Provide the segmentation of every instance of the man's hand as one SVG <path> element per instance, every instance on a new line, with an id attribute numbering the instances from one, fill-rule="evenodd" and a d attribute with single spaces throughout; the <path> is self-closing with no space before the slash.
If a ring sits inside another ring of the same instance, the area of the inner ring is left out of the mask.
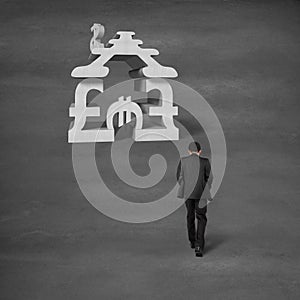
<path id="1" fill-rule="evenodd" d="M 210 198 L 205 199 L 207 200 L 207 204 L 210 204 L 213 200 L 214 199 L 210 197 Z"/>

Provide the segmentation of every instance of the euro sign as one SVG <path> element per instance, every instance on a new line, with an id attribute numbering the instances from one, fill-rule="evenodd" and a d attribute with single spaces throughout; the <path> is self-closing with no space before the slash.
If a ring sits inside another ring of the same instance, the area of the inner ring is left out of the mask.
<path id="1" fill-rule="evenodd" d="M 109 108 L 107 112 L 107 119 L 112 119 L 115 114 L 118 113 L 118 126 L 120 127 L 127 123 L 131 121 L 131 114 L 134 113 L 138 121 L 138 123 L 142 122 L 142 112 L 138 104 L 134 102 L 131 101 L 131 96 L 126 97 L 126 101 L 123 96 L 122 96 L 118 98 L 118 101 L 114 102 Z M 124 111 L 125 113 L 125 121 L 124 118 Z"/>

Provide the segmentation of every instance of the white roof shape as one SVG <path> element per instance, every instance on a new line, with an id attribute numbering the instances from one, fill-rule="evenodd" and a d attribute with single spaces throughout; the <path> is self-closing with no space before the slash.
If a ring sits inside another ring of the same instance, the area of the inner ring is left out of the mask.
<path id="1" fill-rule="evenodd" d="M 95 77 L 106 77 L 109 72 L 109 68 L 105 65 L 108 61 L 113 60 L 124 61 L 134 69 L 128 73 L 132 77 L 147 77 L 151 78 L 160 77 L 166 77 L 173 78 L 178 76 L 177 72 L 174 68 L 163 66 L 151 57 L 159 54 L 159 50 L 153 49 L 142 48 L 138 46 L 144 43 L 140 40 L 132 38 L 136 34 L 131 31 L 118 31 L 116 36 L 108 42 L 107 47 L 96 47 L 92 49 L 92 54 L 99 55 L 90 65 L 76 67 L 72 72 L 70 76 L 82 78 Z"/>

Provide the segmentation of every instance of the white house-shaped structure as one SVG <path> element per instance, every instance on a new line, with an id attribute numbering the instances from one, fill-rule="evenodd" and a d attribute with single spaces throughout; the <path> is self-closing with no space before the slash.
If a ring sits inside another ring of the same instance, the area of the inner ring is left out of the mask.
<path id="1" fill-rule="evenodd" d="M 178 129 L 174 126 L 173 117 L 178 114 L 178 107 L 173 106 L 173 91 L 171 86 L 167 80 L 163 79 L 164 77 L 173 78 L 178 76 L 176 70 L 171 67 L 163 66 L 151 57 L 159 54 L 158 50 L 141 48 L 142 40 L 132 39 L 135 33 L 131 31 L 118 31 L 116 36 L 108 42 L 106 48 L 101 40 L 104 34 L 104 27 L 100 24 L 94 24 L 91 30 L 94 34 L 91 40 L 90 45 L 91 52 L 94 59 L 89 65 L 75 67 L 71 74 L 75 78 L 86 78 L 77 85 L 75 93 L 75 103 L 72 104 L 69 110 L 69 116 L 75 118 L 70 127 L 67 140 L 71 143 L 84 142 L 110 142 L 114 141 L 114 130 L 112 126 L 112 119 L 114 114 L 119 114 L 119 126 L 131 121 L 131 113 L 134 113 L 136 120 L 136 126 L 134 131 L 133 138 L 137 141 L 170 140 L 178 140 L 179 136 Z M 100 117 L 100 107 L 88 107 L 86 101 L 87 93 L 94 89 L 100 92 L 104 92 L 103 80 L 109 73 L 109 67 L 104 65 L 111 60 L 124 61 L 133 69 L 129 73 L 130 77 L 135 78 L 140 78 L 135 85 L 136 89 L 148 93 L 153 90 L 159 90 L 161 95 L 158 104 L 145 103 L 139 104 L 131 101 L 131 97 L 120 97 L 116 102 L 111 105 L 106 113 L 107 129 L 100 128 L 83 130 L 87 117 Z M 145 112 L 145 107 L 149 117 L 154 116 L 161 116 L 162 121 L 161 128 L 155 126 L 155 128 L 143 128 L 143 112 Z M 123 118 L 123 111 L 128 117 L 124 122 Z"/>

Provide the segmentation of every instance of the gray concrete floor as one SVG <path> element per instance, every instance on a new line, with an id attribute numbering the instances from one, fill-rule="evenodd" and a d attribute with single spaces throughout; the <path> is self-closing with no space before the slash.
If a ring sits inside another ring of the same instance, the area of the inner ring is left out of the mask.
<path id="1" fill-rule="evenodd" d="M 0 41 L 1 53 L 1 164 L 0 273 L 0 299 L 243 299 L 299 299 L 299 294 L 299 86 L 299 1 L 119 1 L 1 1 Z M 228 151 L 228 163 L 224 181 L 209 211 L 206 254 L 202 259 L 196 259 L 188 246 L 185 229 L 185 208 L 183 207 L 165 219 L 149 224 L 125 224 L 107 218 L 92 207 L 81 193 L 73 174 L 70 145 L 65 141 L 69 123 L 68 110 L 77 81 L 69 76 L 74 66 L 87 63 L 90 34 L 89 27 L 93 22 L 105 23 L 108 40 L 116 30 L 134 30 L 147 46 L 158 48 L 162 54 L 158 58 L 163 64 L 175 66 L 181 76 L 177 79 L 200 92 L 212 106 L 221 121 L 226 136 Z"/>

